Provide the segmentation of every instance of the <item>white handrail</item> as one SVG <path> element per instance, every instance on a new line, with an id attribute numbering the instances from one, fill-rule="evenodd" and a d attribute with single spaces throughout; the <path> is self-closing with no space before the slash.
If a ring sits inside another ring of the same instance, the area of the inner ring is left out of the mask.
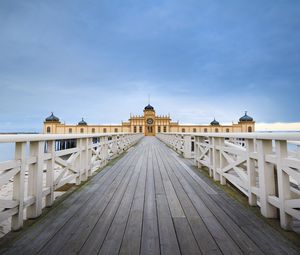
<path id="1" fill-rule="evenodd" d="M 0 135 L 0 143 L 11 143 L 15 144 L 15 159 L 0 163 L 0 189 L 5 185 L 12 185 L 13 193 L 11 199 L 0 199 L 0 222 L 11 218 L 11 226 L 14 231 L 21 228 L 25 218 L 36 218 L 41 214 L 43 206 L 51 206 L 54 200 L 54 192 L 61 187 L 68 183 L 75 183 L 78 185 L 92 175 L 93 172 L 106 165 L 108 161 L 122 153 L 138 141 L 144 135 L 129 133 L 116 133 L 110 134 L 40 134 Z M 26 208 L 26 217 L 23 216 Z"/>
<path id="2" fill-rule="evenodd" d="M 292 133 L 161 133 L 156 136 L 176 151 L 187 158 L 194 158 L 195 165 L 200 168 L 205 167 L 207 168 L 211 177 L 223 185 L 228 182 L 235 186 L 248 197 L 249 204 L 254 206 L 256 205 L 260 206 L 262 215 L 269 218 L 274 218 L 279 216 L 281 225 L 284 229 L 290 229 L 293 217 L 300 221 L 300 134 L 296 132 Z M 277 209 L 279 209 L 279 215 L 277 215 Z M 293 151 L 290 149 L 294 147 Z"/>

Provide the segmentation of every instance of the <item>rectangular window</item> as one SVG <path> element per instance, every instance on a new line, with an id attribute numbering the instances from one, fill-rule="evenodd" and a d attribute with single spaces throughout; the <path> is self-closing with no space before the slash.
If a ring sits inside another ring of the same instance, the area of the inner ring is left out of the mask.
<path id="1" fill-rule="evenodd" d="M 142 127 L 141 125 L 139 128 L 139 132 L 142 133 L 143 132 Z"/>
<path id="2" fill-rule="evenodd" d="M 138 132 L 137 131 L 137 127 L 135 125 L 134 127 L 134 133 Z"/>
<path id="3" fill-rule="evenodd" d="M 116 134 L 118 132 L 118 128 L 115 128 L 114 131 Z"/>
<path id="4" fill-rule="evenodd" d="M 158 126 L 158 133 L 162 132 L 161 131 L 161 126 Z"/>
<path id="5" fill-rule="evenodd" d="M 163 128 L 163 132 L 167 133 L 165 132 L 167 132 L 167 127 L 165 125 Z"/>

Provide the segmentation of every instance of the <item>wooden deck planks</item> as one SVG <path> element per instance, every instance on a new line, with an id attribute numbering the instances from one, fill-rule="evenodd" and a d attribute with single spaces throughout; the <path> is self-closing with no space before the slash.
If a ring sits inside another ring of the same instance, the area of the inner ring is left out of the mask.
<path id="1" fill-rule="evenodd" d="M 145 201 L 144 205 L 143 224 L 142 234 L 141 247 L 141 254 L 160 254 L 159 236 L 158 227 L 158 223 L 156 206 L 155 187 L 154 181 L 153 160 L 153 156 L 152 152 L 153 151 L 149 150 L 147 166 L 147 173 L 145 191 Z M 149 143 L 150 149 L 151 149 L 152 143 Z"/>
<path id="2" fill-rule="evenodd" d="M 108 167 L 95 177 L 81 189 L 76 191 L 43 219 L 24 232 L 20 239 L 15 241 L 8 250 L 3 250 L 3 254 L 134 254 L 258 254 L 297 254 L 297 249 L 290 247 L 290 243 L 284 240 L 279 240 L 280 236 L 265 228 L 263 221 L 255 221 L 250 212 L 242 210 L 237 203 L 230 203 L 231 199 L 198 174 L 182 159 L 178 157 L 168 148 L 154 137 L 145 137 L 134 149 L 130 151 L 112 167 Z"/>
<path id="3" fill-rule="evenodd" d="M 119 171 L 113 172 L 107 177 L 108 179 L 94 191 L 92 198 L 79 210 L 75 213 L 71 219 L 67 222 L 47 245 L 39 252 L 42 254 L 66 254 L 76 252 L 80 249 L 96 222 L 99 216 L 105 208 L 108 203 L 116 191 L 118 187 L 124 178 L 126 171 L 130 166 L 129 161 L 138 155 L 134 154 L 130 157 L 124 162 L 124 168 L 118 168 Z"/>

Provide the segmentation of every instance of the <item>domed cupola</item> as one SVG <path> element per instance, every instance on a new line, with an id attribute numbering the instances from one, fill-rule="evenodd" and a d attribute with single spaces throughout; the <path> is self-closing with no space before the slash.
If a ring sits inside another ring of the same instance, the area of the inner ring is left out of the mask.
<path id="1" fill-rule="evenodd" d="M 84 121 L 83 117 L 82 119 L 79 123 L 78 121 L 78 125 L 84 126 L 82 125 L 87 125 L 87 123 L 88 122 Z"/>
<path id="2" fill-rule="evenodd" d="M 143 109 L 146 110 L 150 110 L 154 111 L 154 107 L 149 104 Z"/>
<path id="3" fill-rule="evenodd" d="M 215 120 L 215 117 L 214 119 L 210 124 L 210 125 L 215 126 L 216 126 L 220 125 L 218 121 Z"/>
<path id="4" fill-rule="evenodd" d="M 252 122 L 253 120 L 253 118 L 247 115 L 247 111 L 245 111 L 245 115 L 240 118 L 239 121 L 242 122 Z"/>
<path id="5" fill-rule="evenodd" d="M 54 115 L 52 111 L 51 114 L 51 115 L 45 119 L 45 122 L 59 122 L 59 118 Z"/>

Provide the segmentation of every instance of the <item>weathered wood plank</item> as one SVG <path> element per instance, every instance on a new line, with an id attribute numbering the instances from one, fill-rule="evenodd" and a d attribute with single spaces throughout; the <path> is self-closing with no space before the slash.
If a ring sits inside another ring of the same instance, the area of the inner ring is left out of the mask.
<path id="1" fill-rule="evenodd" d="M 211 234 L 220 248 L 223 253 L 228 254 L 242 254 L 241 250 L 234 241 L 228 234 L 227 232 L 213 214 L 207 207 L 205 203 L 201 199 L 198 193 L 194 189 L 193 185 L 186 180 L 184 175 L 181 172 L 182 169 L 174 168 L 173 171 L 191 200 L 194 206 L 200 215 L 202 219 L 205 223 Z"/>
<path id="2" fill-rule="evenodd" d="M 167 198 L 166 192 L 164 186 L 156 156 L 154 151 L 152 151 L 153 155 L 153 165 L 154 177 L 155 189 L 159 191 L 155 193 L 156 197 L 157 207 L 158 220 L 159 234 L 161 254 L 170 254 L 172 255 L 181 254 L 176 234 L 175 228 L 173 224 L 172 214 L 170 208 Z"/>
<path id="3" fill-rule="evenodd" d="M 131 180 L 134 184 L 134 179 L 138 177 L 138 172 L 134 172 L 136 162 L 132 161 L 128 170 L 125 176 L 122 181 L 117 188 L 117 189 L 113 196 L 107 205 L 108 206 L 101 206 L 100 210 L 106 209 L 102 212 L 104 213 L 100 212 L 100 217 L 96 224 L 93 228 L 88 237 L 88 238 L 80 250 L 78 254 L 98 254 L 98 253 L 107 234 L 123 198 L 127 191 Z"/>
<path id="4" fill-rule="evenodd" d="M 203 254 L 222 254 L 218 246 L 208 230 L 206 226 L 196 210 L 193 205 L 187 194 L 186 194 L 178 180 L 171 170 L 169 163 L 166 157 L 161 157 L 160 160 L 165 161 L 165 166 L 177 194 L 180 202 L 194 235 L 200 249 Z M 159 152 L 157 156 L 161 155 Z"/>
<path id="5" fill-rule="evenodd" d="M 155 193 L 154 178 L 152 153 L 150 149 L 148 156 L 147 169 L 147 173 L 145 191 L 145 202 L 144 206 L 143 225 L 142 233 L 141 248 L 141 253 L 146 255 L 151 254 L 160 254 L 159 234 L 158 231 L 158 223 L 156 208 Z M 150 142 L 148 146 L 151 146 Z"/>
<path id="6" fill-rule="evenodd" d="M 41 253 L 46 254 L 51 254 L 56 253 L 65 254 L 77 252 L 81 247 L 92 230 L 98 219 L 107 204 L 110 200 L 117 188 L 120 183 L 123 179 L 126 172 L 130 166 L 130 161 L 125 161 L 123 169 L 119 164 L 116 172 L 111 172 L 107 177 L 106 181 L 101 184 L 94 192 L 90 200 L 79 210 L 73 216 L 64 227 L 63 226 L 57 234 L 54 237 L 41 251 Z M 137 156 L 136 152 L 131 159 Z"/>
<path id="7" fill-rule="evenodd" d="M 117 212 L 110 227 L 103 244 L 100 250 L 99 254 L 108 255 L 117 255 L 119 252 L 127 222 L 132 204 L 138 181 L 140 176 L 142 164 L 144 163 L 144 152 L 142 152 L 137 161 L 134 171 L 133 176 L 123 197 Z"/>
<path id="8" fill-rule="evenodd" d="M 139 179 L 134 197 L 128 221 L 123 238 L 120 250 L 120 255 L 136 255 L 140 254 L 140 249 L 141 237 L 143 217 L 144 201 L 145 192 L 147 163 L 148 150 L 144 152 L 144 158 Z"/>

